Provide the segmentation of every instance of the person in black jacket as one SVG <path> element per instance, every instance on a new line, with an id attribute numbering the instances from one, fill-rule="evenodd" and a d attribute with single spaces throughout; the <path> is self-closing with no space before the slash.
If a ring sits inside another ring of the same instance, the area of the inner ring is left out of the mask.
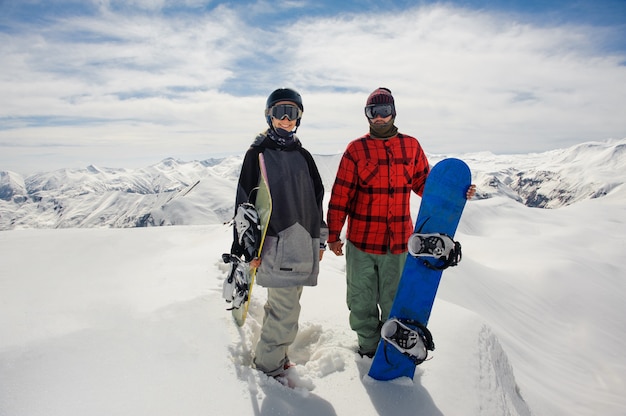
<path id="1" fill-rule="evenodd" d="M 272 201 L 272 211 L 263 246 L 261 257 L 250 261 L 250 267 L 257 267 L 256 282 L 269 290 L 260 338 L 255 349 L 254 366 L 269 376 L 279 377 L 291 366 L 288 356 L 288 349 L 297 335 L 300 310 L 300 298 L 304 286 L 316 286 L 319 272 L 319 263 L 323 255 L 328 232 L 324 219 L 322 204 L 324 195 L 322 180 L 312 156 L 302 145 L 295 133 L 300 123 L 303 111 L 302 99 L 299 93 L 290 88 L 280 88 L 271 93 L 266 102 L 265 115 L 269 128 L 258 135 L 245 155 L 237 187 L 236 206 L 243 202 L 254 202 L 260 177 L 259 153 L 263 153 Z M 241 256 L 243 249 L 235 238 L 231 252 Z"/>

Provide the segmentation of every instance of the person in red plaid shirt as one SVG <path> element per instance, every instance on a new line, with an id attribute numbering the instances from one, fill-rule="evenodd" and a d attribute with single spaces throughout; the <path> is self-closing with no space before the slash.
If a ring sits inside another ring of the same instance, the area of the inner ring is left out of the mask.
<path id="1" fill-rule="evenodd" d="M 369 133 L 349 143 L 341 159 L 331 194 L 327 216 L 329 249 L 339 256 L 343 255 L 343 244 L 339 236 L 347 218 L 348 224 L 346 238 L 347 303 L 350 313 L 350 326 L 357 333 L 359 345 L 358 353 L 362 356 L 373 357 L 380 339 L 380 329 L 389 314 L 407 255 L 407 241 L 414 228 L 410 212 L 410 192 L 422 195 L 426 178 L 430 170 L 427 158 L 420 144 L 416 138 L 400 133 L 394 123 L 396 114 L 394 99 L 390 90 L 381 87 L 371 93 L 366 101 L 365 114 L 369 122 Z M 467 194 L 468 199 L 474 195 L 475 188 L 472 184 Z"/>

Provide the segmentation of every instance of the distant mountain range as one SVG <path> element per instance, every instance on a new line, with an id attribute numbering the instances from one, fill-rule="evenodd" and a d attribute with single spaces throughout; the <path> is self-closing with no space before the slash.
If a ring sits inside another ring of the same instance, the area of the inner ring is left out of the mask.
<path id="1" fill-rule="evenodd" d="M 236 183 L 242 161 L 241 156 L 188 162 L 166 159 L 155 165 L 139 169 L 118 169 L 90 166 L 84 169 L 65 169 L 32 175 L 25 178 L 13 172 L 0 171 L 0 230 L 27 228 L 129 227 L 208 224 L 227 221 L 232 217 Z M 465 160 L 473 171 L 473 181 L 478 187 L 477 198 L 482 199 L 500 196 L 511 198 L 526 206 L 538 208 L 558 208 L 588 199 L 601 197 L 624 184 L 626 176 L 626 139 L 601 142 L 588 142 L 568 148 L 539 153 L 514 155 L 495 155 L 489 152 L 449 155 L 428 155 L 431 165 L 446 157 L 456 157 Z M 341 154 L 331 155 L 314 155 L 325 184 L 326 190 L 330 192 Z"/>

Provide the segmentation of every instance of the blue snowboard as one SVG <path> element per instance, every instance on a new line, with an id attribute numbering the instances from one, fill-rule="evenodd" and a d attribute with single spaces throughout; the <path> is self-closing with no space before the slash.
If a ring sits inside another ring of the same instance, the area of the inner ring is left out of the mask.
<path id="1" fill-rule="evenodd" d="M 466 200 L 466 192 L 471 183 L 471 174 L 467 165 L 459 159 L 449 158 L 441 161 L 434 166 L 427 178 L 419 211 L 415 226 L 415 232 L 424 233 L 442 233 L 453 237 L 458 225 Z M 442 270 L 434 270 L 424 265 L 422 260 L 408 255 L 390 314 L 390 318 L 396 318 L 400 320 L 412 320 L 427 325 L 442 273 Z M 401 377 L 414 378 L 415 364 L 411 359 L 381 339 L 379 344 L 368 375 L 376 380 L 389 380 Z M 431 257 L 431 263 L 436 263 L 435 259 Z"/>

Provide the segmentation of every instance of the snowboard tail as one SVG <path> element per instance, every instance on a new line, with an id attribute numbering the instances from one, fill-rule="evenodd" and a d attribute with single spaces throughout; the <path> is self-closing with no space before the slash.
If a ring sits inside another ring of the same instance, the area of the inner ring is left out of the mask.
<path id="1" fill-rule="evenodd" d="M 466 193 L 471 181 L 471 174 L 467 165 L 459 159 L 449 158 L 441 161 L 433 167 L 427 178 L 415 227 L 415 234 L 439 234 L 453 238 L 466 202 Z M 434 255 L 430 257 L 421 254 L 416 257 L 408 255 L 389 317 L 397 322 L 412 322 L 426 327 L 432 308 L 443 270 L 442 268 L 428 266 L 440 264 L 442 260 Z M 379 344 L 368 375 L 376 380 L 389 380 L 401 377 L 413 378 L 415 372 L 416 362 L 410 355 L 402 352 L 383 338 Z"/>

